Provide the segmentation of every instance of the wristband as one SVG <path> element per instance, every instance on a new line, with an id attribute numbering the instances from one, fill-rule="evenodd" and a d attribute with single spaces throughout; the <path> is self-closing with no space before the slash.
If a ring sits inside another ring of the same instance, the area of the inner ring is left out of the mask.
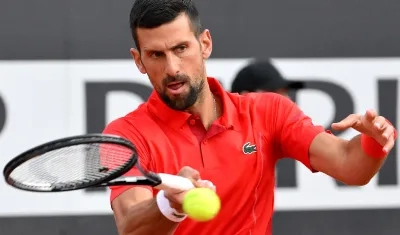
<path id="1" fill-rule="evenodd" d="M 361 146 L 363 150 L 368 156 L 379 159 L 384 158 L 387 154 L 387 153 L 383 151 L 383 146 L 378 143 L 375 139 L 367 135 L 363 134 L 361 136 Z M 397 136 L 397 132 L 398 131 L 394 130 L 394 140 L 396 140 Z M 393 125 L 389 122 L 391 121 L 386 120 L 389 125 Z"/>
<path id="2" fill-rule="evenodd" d="M 378 159 L 384 158 L 387 154 L 387 153 L 383 151 L 383 146 L 378 143 L 375 139 L 367 135 L 363 134 L 361 136 L 361 146 L 365 154 L 366 154 L 370 157 Z"/>
<path id="3" fill-rule="evenodd" d="M 171 207 L 169 201 L 164 195 L 164 191 L 162 190 L 160 190 L 156 196 L 156 200 L 158 208 L 159 208 L 161 213 L 168 219 L 174 222 L 176 222 L 178 223 L 186 219 L 187 215 L 182 213 L 177 212 L 174 208 Z"/>

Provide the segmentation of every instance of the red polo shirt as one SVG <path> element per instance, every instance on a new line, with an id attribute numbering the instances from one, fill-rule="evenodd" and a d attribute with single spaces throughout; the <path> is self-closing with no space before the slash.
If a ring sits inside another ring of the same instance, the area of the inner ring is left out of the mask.
<path id="1" fill-rule="evenodd" d="M 242 96 L 224 91 L 218 81 L 212 78 L 208 78 L 208 83 L 213 93 L 221 99 L 223 112 L 221 117 L 213 123 L 207 131 L 198 118 L 188 113 L 172 110 L 163 103 L 154 91 L 147 102 L 143 103 L 134 111 L 110 123 L 106 128 L 104 133 L 119 135 L 132 141 L 137 147 L 141 165 L 155 172 L 175 174 L 184 166 L 189 166 L 199 171 L 202 178 L 214 182 L 222 202 L 222 207 L 217 217 L 212 221 L 200 223 L 187 219 L 180 224 L 174 234 L 181 235 L 193 234 L 200 235 L 230 235 L 249 234 L 258 235 L 271 234 L 271 221 L 274 205 L 275 165 L 277 160 L 285 156 L 289 156 L 301 162 L 311 170 L 308 153 L 310 144 L 316 135 L 324 131 L 322 127 L 313 125 L 311 119 L 303 114 L 295 104 L 285 97 L 272 93 L 255 93 Z M 111 187 L 111 200 L 112 200 L 132 186 Z M 133 169 L 126 175 L 138 175 L 137 170 Z M 154 188 L 147 187 L 155 196 L 157 192 Z"/>

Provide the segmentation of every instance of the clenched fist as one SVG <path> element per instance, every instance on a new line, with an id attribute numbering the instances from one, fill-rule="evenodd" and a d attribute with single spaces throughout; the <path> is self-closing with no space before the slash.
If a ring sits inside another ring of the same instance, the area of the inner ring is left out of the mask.
<path id="1" fill-rule="evenodd" d="M 209 188 L 215 191 L 216 189 L 214 185 L 209 181 L 205 180 L 201 180 L 200 173 L 196 170 L 190 167 L 186 166 L 179 171 L 177 175 L 183 177 L 187 178 L 192 181 L 193 185 L 196 187 L 201 188 L 199 187 Z M 164 193 L 165 197 L 169 200 L 170 204 L 171 207 L 182 213 L 182 205 L 184 197 L 187 192 L 188 191 L 176 192 L 169 192 L 165 191 Z"/>

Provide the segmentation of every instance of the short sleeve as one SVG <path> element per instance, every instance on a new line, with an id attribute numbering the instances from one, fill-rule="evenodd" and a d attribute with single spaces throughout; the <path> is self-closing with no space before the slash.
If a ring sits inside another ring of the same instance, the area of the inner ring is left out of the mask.
<path id="1" fill-rule="evenodd" d="M 123 118 L 115 120 L 108 125 L 106 127 L 103 131 L 103 134 L 117 135 L 128 140 L 134 144 L 136 148 L 139 159 L 140 166 L 145 169 L 151 170 L 149 152 L 147 146 L 142 138 L 139 133 L 133 125 Z M 111 186 L 110 188 L 111 192 L 110 197 L 110 203 L 117 197 L 127 190 L 136 187 L 142 187 L 147 189 L 153 192 L 152 187 L 148 186 Z M 139 170 L 135 166 L 123 176 L 138 176 L 142 175 Z"/>
<path id="2" fill-rule="evenodd" d="M 277 100 L 278 103 L 276 112 L 277 116 L 276 123 L 276 132 L 281 150 L 284 155 L 299 161 L 312 171 L 315 172 L 311 166 L 309 156 L 309 149 L 312 142 L 319 133 L 324 132 L 324 127 L 314 125 L 311 118 L 303 113 L 297 105 L 289 99 L 283 96 L 279 96 Z"/>

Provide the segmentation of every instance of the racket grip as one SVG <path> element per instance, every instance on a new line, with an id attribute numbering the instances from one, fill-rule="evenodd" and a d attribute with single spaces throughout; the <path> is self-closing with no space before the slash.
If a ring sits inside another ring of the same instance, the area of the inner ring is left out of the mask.
<path id="1" fill-rule="evenodd" d="M 191 189 L 194 188 L 192 181 L 186 178 L 179 176 L 168 174 L 161 173 L 157 175 L 161 178 L 162 183 L 159 185 L 155 187 L 155 188 L 166 191 L 186 191 Z"/>

